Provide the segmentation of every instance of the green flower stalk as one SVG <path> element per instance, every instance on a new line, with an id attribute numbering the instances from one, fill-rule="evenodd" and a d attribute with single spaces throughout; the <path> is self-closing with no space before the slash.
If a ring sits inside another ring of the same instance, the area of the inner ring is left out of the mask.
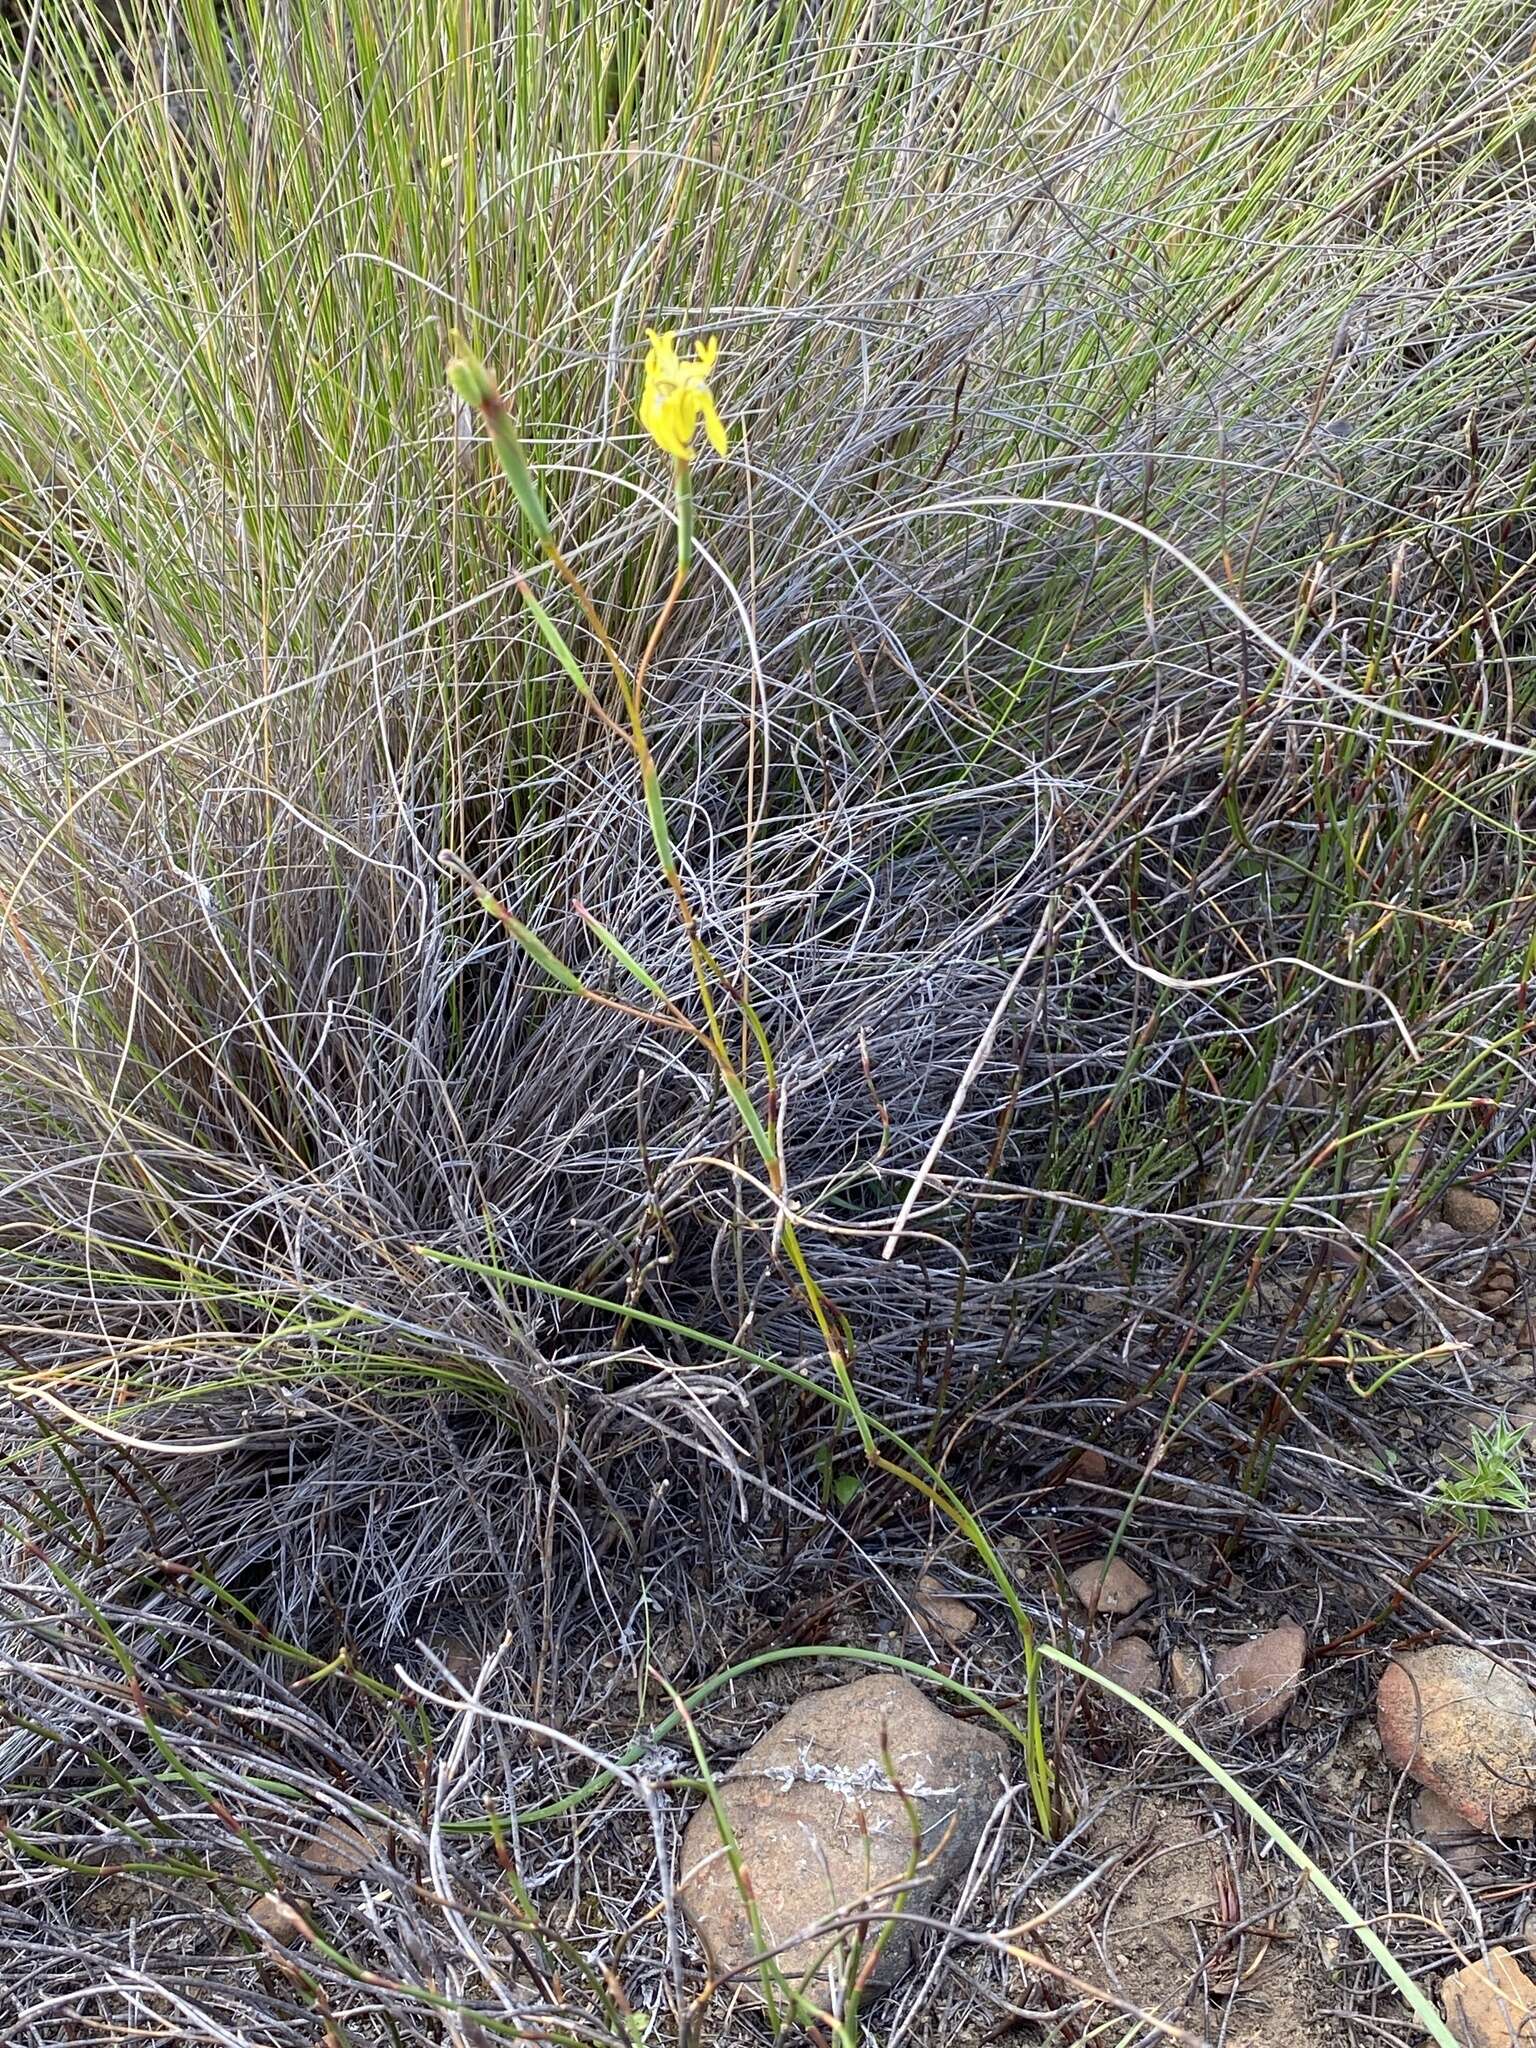
<path id="1" fill-rule="evenodd" d="M 520 440 L 510 410 L 484 364 L 469 349 L 460 330 L 453 329 L 450 339 L 455 352 L 446 372 L 450 386 L 462 403 L 480 413 L 499 461 L 523 513 L 541 544 L 553 544 L 553 528 Z"/>
<path id="2" fill-rule="evenodd" d="M 694 534 L 694 505 L 691 466 L 674 458 L 673 468 L 678 534 L 678 559 L 679 575 L 685 574 L 691 566 Z"/>

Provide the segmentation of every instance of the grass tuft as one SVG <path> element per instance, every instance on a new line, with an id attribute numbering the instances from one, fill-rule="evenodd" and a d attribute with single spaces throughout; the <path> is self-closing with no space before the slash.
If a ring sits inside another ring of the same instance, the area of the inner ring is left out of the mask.
<path id="1" fill-rule="evenodd" d="M 3 1275 L 4 1804 L 15 2041 L 225 2041 L 633 2043 L 653 2021 L 692 2037 L 676 1914 L 651 1911 L 690 1761 L 657 1738 L 585 1833 L 549 1832 L 580 1773 L 550 1727 L 618 1756 L 660 1715 L 654 1669 L 686 1696 L 773 1629 L 816 1643 L 840 1603 L 929 1544 L 928 1509 L 870 1449 L 899 1437 L 934 1478 L 926 1502 L 1014 1536 L 1016 1621 L 1047 1628 L 1049 1477 L 1088 1444 L 1114 1460 L 1114 1498 L 1082 1509 L 1090 1533 L 1188 1541 L 1188 1578 L 1307 1540 L 1340 1627 L 1374 1614 L 1431 1483 L 1371 1441 L 1384 1407 L 1439 1398 L 1461 1341 L 1403 1240 L 1450 1183 L 1530 1177 L 1532 344 L 1529 26 L 1499 0 L 828 5 L 214 5 L 96 10 L 40 1 L 6 45 L 0 301 L 0 1271 Z M 634 417 L 646 326 L 722 337 L 713 380 L 733 447 L 697 465 L 690 581 L 664 616 L 677 539 L 672 478 Z M 457 329 L 494 371 L 572 568 L 645 685 L 643 776 L 578 605 L 444 376 Z M 343 1821 L 376 1845 L 376 1884 L 326 1889 L 304 1847 Z M 109 1877 L 144 1897 L 142 1948 L 84 1931 Z M 1396 2023 L 1386 1977 L 1363 1964 L 1348 1988 L 1361 2027 Z M 301 1917 L 290 1952 L 247 1909 L 274 1887 Z M 1367 1315 L 1383 1293 L 1428 1324 L 1398 1337 Z M 450 1663 L 496 1711 L 442 1706 Z"/>

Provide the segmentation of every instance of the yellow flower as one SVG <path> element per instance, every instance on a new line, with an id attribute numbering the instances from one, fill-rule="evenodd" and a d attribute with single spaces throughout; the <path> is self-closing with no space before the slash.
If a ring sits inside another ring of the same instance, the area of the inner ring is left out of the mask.
<path id="1" fill-rule="evenodd" d="M 676 351 L 677 334 L 646 330 L 650 346 L 645 363 L 644 387 L 639 410 L 641 422 L 662 450 L 678 462 L 686 465 L 693 460 L 693 441 L 701 419 L 712 448 L 722 456 L 727 452 L 727 435 L 717 411 L 707 380 L 720 348 L 717 336 L 696 344 L 692 360 L 683 360 Z"/>

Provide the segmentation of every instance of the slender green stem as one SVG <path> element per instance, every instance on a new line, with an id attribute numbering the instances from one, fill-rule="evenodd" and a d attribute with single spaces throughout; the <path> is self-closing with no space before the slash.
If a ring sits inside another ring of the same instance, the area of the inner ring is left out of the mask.
<path id="1" fill-rule="evenodd" d="M 691 463 L 674 459 L 673 470 L 677 518 L 679 580 L 686 575 L 692 564 L 693 552 L 695 513 Z"/>

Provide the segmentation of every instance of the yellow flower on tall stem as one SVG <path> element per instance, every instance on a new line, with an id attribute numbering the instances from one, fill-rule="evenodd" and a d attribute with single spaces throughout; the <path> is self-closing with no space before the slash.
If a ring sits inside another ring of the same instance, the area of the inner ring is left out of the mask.
<path id="1" fill-rule="evenodd" d="M 649 348 L 645 363 L 644 384 L 639 410 L 641 422 L 661 449 L 677 463 L 688 465 L 694 458 L 694 441 L 700 422 L 715 453 L 725 456 L 729 439 L 718 413 L 708 380 L 719 351 L 718 336 L 696 344 L 691 360 L 678 356 L 676 332 L 647 331 Z"/>

